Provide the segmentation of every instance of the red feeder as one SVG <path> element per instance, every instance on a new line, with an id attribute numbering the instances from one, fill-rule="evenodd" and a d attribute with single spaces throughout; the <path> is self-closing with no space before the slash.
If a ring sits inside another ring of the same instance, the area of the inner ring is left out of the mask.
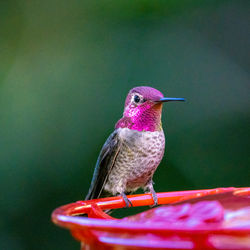
<path id="1" fill-rule="evenodd" d="M 154 208 L 139 214 L 121 219 L 116 219 L 106 214 L 103 210 L 121 208 L 125 207 L 125 203 L 122 197 L 114 197 L 85 201 L 80 201 L 57 208 L 52 214 L 52 219 L 54 223 L 65 228 L 69 229 L 74 237 L 81 242 L 81 249 L 236 249 L 241 250 L 246 249 L 250 249 L 250 188 L 219 188 L 215 189 L 158 193 L 158 204 L 171 204 L 171 205 Z M 144 206 L 153 205 L 153 200 L 151 194 L 145 194 L 141 195 L 130 195 L 128 197 L 134 206 Z M 75 215 L 87 214 L 88 218 Z"/>

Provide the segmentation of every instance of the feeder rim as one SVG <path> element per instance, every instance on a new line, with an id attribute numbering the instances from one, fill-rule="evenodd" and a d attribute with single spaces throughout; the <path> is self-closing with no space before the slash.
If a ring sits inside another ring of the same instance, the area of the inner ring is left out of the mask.
<path id="1" fill-rule="evenodd" d="M 226 235 L 230 234 L 239 235 L 250 235 L 250 227 L 220 228 L 209 228 L 209 226 L 205 226 L 197 228 L 183 228 L 176 226 L 171 226 L 165 227 L 158 223 L 147 225 L 147 224 L 130 221 L 122 221 L 114 218 L 104 213 L 102 210 L 116 208 L 121 208 L 125 206 L 125 203 L 122 197 L 110 197 L 108 198 L 104 198 L 86 201 L 79 201 L 60 207 L 53 211 L 52 216 L 52 221 L 59 226 L 72 230 L 76 229 L 83 230 L 83 229 L 94 230 L 109 232 L 113 232 L 115 230 L 117 232 L 128 232 L 136 234 L 141 233 L 152 232 L 150 233 L 169 235 L 174 232 L 180 235 L 188 235 L 199 234 L 199 235 L 211 233 L 216 234 L 222 234 Z M 209 195 L 225 193 L 231 193 L 234 195 L 250 195 L 250 187 L 240 188 L 228 187 L 230 188 L 222 188 L 198 190 L 167 192 L 157 193 L 158 201 L 159 204 L 171 204 L 190 199 Z M 151 194 L 142 194 L 138 195 L 129 195 L 128 197 L 134 206 L 151 205 L 153 204 L 153 200 Z M 96 218 L 88 218 L 74 215 L 84 214 L 85 213 Z"/>

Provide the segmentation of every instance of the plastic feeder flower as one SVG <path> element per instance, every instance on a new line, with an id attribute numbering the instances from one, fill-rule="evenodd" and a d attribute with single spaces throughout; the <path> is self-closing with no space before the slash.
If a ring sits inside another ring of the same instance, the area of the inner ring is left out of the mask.
<path id="1" fill-rule="evenodd" d="M 218 188 L 216 189 L 158 193 L 158 204 L 169 204 L 151 209 L 133 216 L 126 217 L 122 219 L 116 219 L 106 214 L 103 210 L 112 209 L 116 209 L 125 207 L 125 203 L 121 197 L 115 197 L 84 201 L 80 201 L 57 208 L 52 214 L 52 219 L 54 223 L 62 227 L 69 229 L 74 237 L 81 242 L 81 249 L 233 249 L 237 250 L 250 249 L 250 188 Z M 145 194 L 143 195 L 130 195 L 128 197 L 134 206 L 146 206 L 154 204 L 151 194 Z M 89 217 L 80 217 L 79 214 L 85 214 Z"/>

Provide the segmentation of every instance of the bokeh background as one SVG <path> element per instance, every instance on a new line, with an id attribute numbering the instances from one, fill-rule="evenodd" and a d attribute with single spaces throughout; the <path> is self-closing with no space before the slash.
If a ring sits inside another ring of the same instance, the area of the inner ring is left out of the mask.
<path id="1" fill-rule="evenodd" d="M 96 159 L 105 140 L 113 130 L 115 122 L 121 117 L 125 98 L 130 88 L 139 85 L 149 85 L 159 89 L 168 96 L 186 97 L 189 102 L 165 104 L 163 114 L 163 126 L 167 137 L 166 154 L 154 177 L 155 189 L 159 191 L 210 188 L 225 186 L 249 186 L 250 175 L 249 142 L 250 103 L 249 96 L 249 15 L 250 5 L 248 0 L 226 0 L 148 1 L 79 1 L 53 0 L 33 1 L 0 1 L 0 187 L 1 193 L 0 248 L 13 250 L 34 249 L 79 249 L 79 243 L 73 240 L 68 232 L 53 225 L 50 220 L 50 214 L 57 206 L 83 199 L 87 193 Z M 127 211 L 121 210 L 120 217 Z"/>

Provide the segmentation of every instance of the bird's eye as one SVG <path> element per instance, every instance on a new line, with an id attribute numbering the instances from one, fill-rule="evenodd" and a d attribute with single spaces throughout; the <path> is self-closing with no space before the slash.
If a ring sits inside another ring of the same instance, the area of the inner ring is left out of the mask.
<path id="1" fill-rule="evenodd" d="M 134 101 L 135 103 L 139 103 L 140 101 L 140 97 L 137 95 L 134 96 Z"/>

